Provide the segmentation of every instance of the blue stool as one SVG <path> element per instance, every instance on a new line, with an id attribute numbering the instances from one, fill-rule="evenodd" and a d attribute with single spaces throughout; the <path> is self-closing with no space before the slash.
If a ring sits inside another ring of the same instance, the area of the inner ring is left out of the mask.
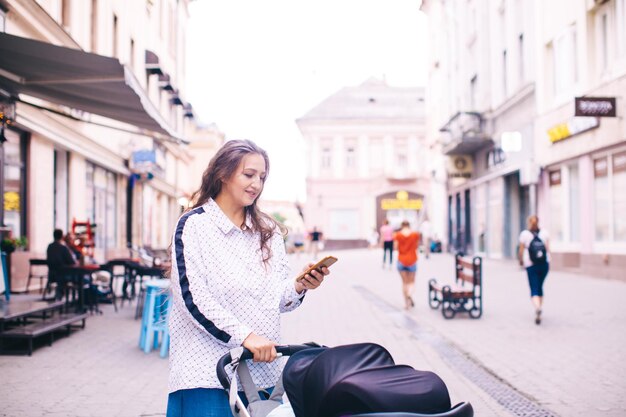
<path id="1" fill-rule="evenodd" d="M 167 356 L 169 345 L 168 316 L 171 303 L 171 299 L 168 280 L 151 280 L 144 283 L 146 289 L 145 292 L 139 346 L 144 352 L 148 353 L 153 349 L 159 348 L 159 335 L 161 340 L 161 357 Z"/>

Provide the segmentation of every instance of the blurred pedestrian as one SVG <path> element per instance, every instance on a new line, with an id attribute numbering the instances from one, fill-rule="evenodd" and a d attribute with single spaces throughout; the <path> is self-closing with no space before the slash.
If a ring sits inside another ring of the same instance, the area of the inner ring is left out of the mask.
<path id="1" fill-rule="evenodd" d="M 389 219 L 385 219 L 383 224 L 380 229 L 380 239 L 382 244 L 383 250 L 383 270 L 386 264 L 387 254 L 389 255 L 389 269 L 391 269 L 393 263 L 393 259 L 394 241 L 393 236 L 394 232 L 392 227 L 389 223 Z"/>
<path id="2" fill-rule="evenodd" d="M 527 228 L 520 233 L 519 240 L 518 258 L 521 265 L 526 268 L 530 290 L 532 303 L 535 309 L 535 324 L 539 325 L 541 321 L 543 301 L 543 285 L 549 271 L 549 236 L 547 232 L 539 228 L 539 221 L 537 215 L 530 215 L 527 220 Z"/>
<path id="3" fill-rule="evenodd" d="M 402 288 L 405 304 L 405 309 L 409 309 L 415 306 L 412 297 L 417 269 L 418 257 L 418 250 L 420 239 L 420 233 L 412 230 L 408 221 L 404 220 L 401 224 L 401 229 L 393 235 L 396 243 L 398 254 L 397 268 L 402 280 Z"/>
<path id="4" fill-rule="evenodd" d="M 318 252 L 323 250 L 324 246 L 323 237 L 323 233 L 314 226 L 312 231 L 309 234 L 309 246 L 310 252 L 312 256 L 313 261 L 316 262 L 318 257 Z"/>
<path id="5" fill-rule="evenodd" d="M 65 244 L 68 248 L 77 262 L 82 265 L 84 261 L 83 258 L 83 254 L 80 248 L 77 244 L 77 238 L 75 234 L 69 232 L 65 235 L 64 240 Z"/>
<path id="6" fill-rule="evenodd" d="M 304 245 L 304 235 L 302 231 L 303 230 L 297 229 L 293 235 L 294 247 L 294 251 L 296 255 L 298 258 L 303 249 Z"/>
<path id="7" fill-rule="evenodd" d="M 374 227 L 368 240 L 369 248 L 369 249 L 373 249 L 377 247 L 379 243 L 379 234 L 375 227 Z"/>
<path id="8" fill-rule="evenodd" d="M 67 287 L 68 277 L 63 274 L 63 267 L 77 265 L 77 261 L 73 256 L 70 250 L 65 244 L 63 240 L 63 232 L 60 228 L 53 231 L 53 242 L 48 245 L 46 253 L 46 259 L 48 266 L 48 280 L 51 282 L 56 283 L 55 298 L 58 300 L 62 298 L 66 288 Z"/>
<path id="9" fill-rule="evenodd" d="M 327 268 L 312 272 L 296 282 L 290 270 L 283 240 L 285 229 L 256 206 L 269 171 L 269 160 L 266 152 L 249 140 L 233 140 L 225 143 L 218 151 L 203 174 L 200 189 L 192 196 L 193 206 L 179 218 L 173 237 L 171 280 L 173 306 L 169 318 L 171 340 L 167 417 L 202 416 L 231 417 L 228 399 L 216 375 L 217 360 L 234 348 L 243 346 L 253 352 L 255 362 L 249 365 L 254 382 L 260 389 L 271 389 L 280 374 L 280 364 L 272 361 L 278 356 L 275 347 L 280 337 L 280 313 L 292 311 L 302 303 L 306 291 L 317 288 L 329 272 Z"/>

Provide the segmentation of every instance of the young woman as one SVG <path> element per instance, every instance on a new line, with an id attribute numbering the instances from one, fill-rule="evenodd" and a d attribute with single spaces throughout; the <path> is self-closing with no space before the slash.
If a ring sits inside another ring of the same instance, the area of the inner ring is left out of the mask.
<path id="1" fill-rule="evenodd" d="M 531 295 L 531 300 L 535 309 L 535 324 L 539 325 L 541 322 L 543 299 L 543 285 L 549 270 L 549 246 L 548 241 L 549 237 L 546 231 L 539 228 L 539 221 L 537 215 L 530 215 L 527 220 L 527 229 L 521 232 L 519 238 L 519 251 L 518 256 L 520 264 L 526 268 Z"/>
<path id="2" fill-rule="evenodd" d="M 411 230 L 409 222 L 405 220 L 401 224 L 401 229 L 393 235 L 395 240 L 398 252 L 398 257 L 397 268 L 402 280 L 402 290 L 405 302 L 405 310 L 414 307 L 414 302 L 411 296 L 413 294 L 418 257 L 417 252 L 419 244 L 420 236 L 418 232 Z"/>
<path id="3" fill-rule="evenodd" d="M 172 289 L 173 305 L 169 320 L 171 340 L 168 408 L 167 417 L 230 417 L 228 400 L 216 376 L 216 361 L 234 347 L 243 346 L 254 352 L 254 362 L 250 367 L 256 386 L 271 389 L 280 373 L 279 364 L 273 362 L 277 355 L 275 348 L 280 336 L 280 314 L 295 309 L 302 303 L 306 291 L 317 288 L 329 272 L 327 268 L 307 274 L 303 280 L 296 283 L 290 272 L 283 239 L 283 228 L 256 207 L 269 171 L 269 161 L 266 152 L 249 140 L 234 140 L 226 143 L 213 158 L 203 175 L 201 187 L 193 196 L 194 207 L 181 216 L 174 233 L 172 249 Z"/>

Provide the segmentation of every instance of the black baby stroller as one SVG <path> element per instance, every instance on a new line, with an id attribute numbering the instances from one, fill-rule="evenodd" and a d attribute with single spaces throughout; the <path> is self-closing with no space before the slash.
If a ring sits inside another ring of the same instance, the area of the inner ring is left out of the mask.
<path id="1" fill-rule="evenodd" d="M 460 403 L 452 407 L 446 385 L 434 372 L 418 371 L 406 365 L 396 365 L 388 351 L 379 345 L 368 343 L 362 343 L 331 348 L 308 345 L 277 346 L 278 353 L 289 358 L 281 376 L 268 400 L 260 400 L 259 389 L 255 387 L 245 361 L 252 358 L 251 352 L 243 348 L 235 349 L 218 361 L 217 374 L 222 385 L 228 393 L 233 417 L 265 417 L 281 403 L 282 393 L 286 393 L 296 417 L 473 417 L 473 409 L 470 403 Z M 237 392 L 237 380 L 240 380 L 250 404 L 246 409 Z M 233 372 L 232 384 L 225 369 L 231 365 Z"/>

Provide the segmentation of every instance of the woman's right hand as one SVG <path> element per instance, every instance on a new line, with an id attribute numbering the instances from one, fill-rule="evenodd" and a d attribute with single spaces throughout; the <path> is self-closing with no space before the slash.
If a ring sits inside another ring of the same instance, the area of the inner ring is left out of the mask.
<path id="1" fill-rule="evenodd" d="M 244 341 L 242 345 L 253 353 L 253 362 L 271 362 L 275 360 L 277 356 L 277 353 L 275 347 L 278 344 L 264 337 L 251 332 Z"/>

